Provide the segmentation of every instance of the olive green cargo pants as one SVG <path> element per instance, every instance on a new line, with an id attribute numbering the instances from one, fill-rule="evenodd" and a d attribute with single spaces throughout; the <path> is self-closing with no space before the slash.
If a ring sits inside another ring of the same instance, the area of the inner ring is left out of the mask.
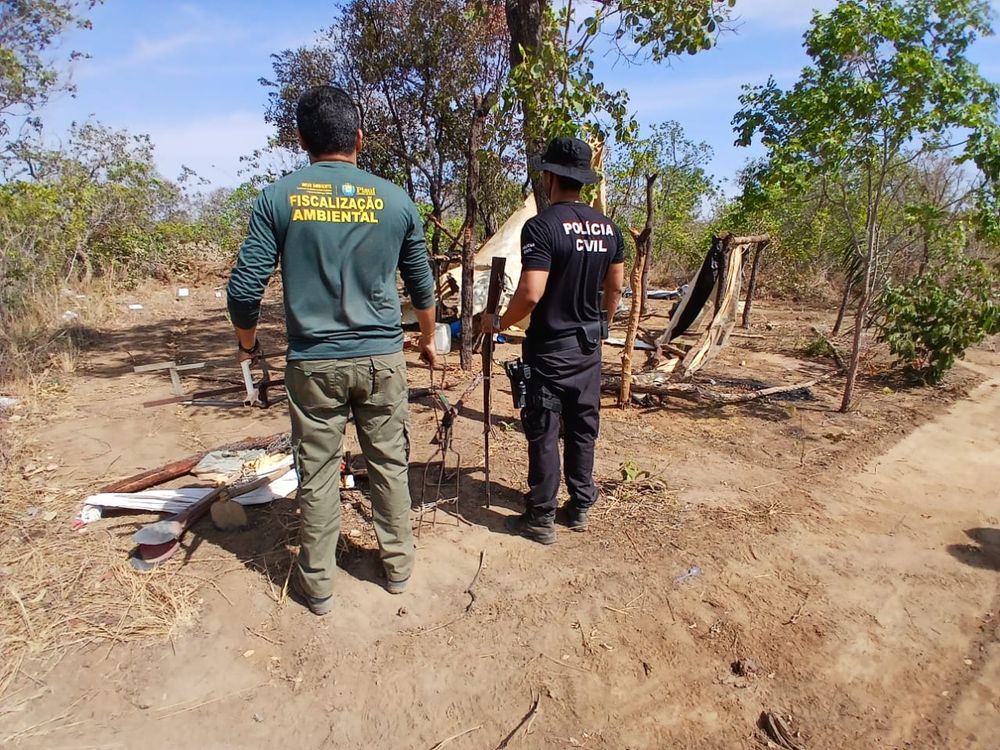
<path id="1" fill-rule="evenodd" d="M 299 479 L 298 500 L 302 521 L 298 571 L 306 594 L 317 598 L 332 595 L 336 550 L 341 524 L 340 484 L 344 434 L 349 412 L 354 414 L 360 445 L 367 464 L 374 525 L 382 560 L 389 581 L 409 579 L 414 563 L 414 547 L 410 511 L 411 504 L 408 481 L 409 438 L 408 397 L 405 358 L 401 353 L 339 360 L 292 360 L 286 364 L 285 382 L 290 404 L 293 452 Z"/>

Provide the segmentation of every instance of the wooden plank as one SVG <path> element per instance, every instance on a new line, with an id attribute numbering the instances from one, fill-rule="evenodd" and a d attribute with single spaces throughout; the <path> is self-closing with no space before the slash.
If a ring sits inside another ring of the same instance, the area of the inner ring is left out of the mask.
<path id="1" fill-rule="evenodd" d="M 163 362 L 137 366 L 133 368 L 133 373 L 143 373 L 167 369 L 176 367 L 176 363 L 172 360 L 167 362 Z"/>

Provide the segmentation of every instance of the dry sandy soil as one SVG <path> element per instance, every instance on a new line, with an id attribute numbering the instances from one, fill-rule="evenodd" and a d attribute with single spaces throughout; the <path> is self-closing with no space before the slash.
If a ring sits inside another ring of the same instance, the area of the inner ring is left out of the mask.
<path id="1" fill-rule="evenodd" d="M 2 422 L 8 473 L 0 520 L 0 593 L 7 681 L 0 699 L 0 745 L 37 748 L 485 748 L 776 748 L 758 725 L 762 712 L 778 713 L 804 750 L 859 748 L 995 748 L 1000 746 L 1000 517 L 1000 354 L 981 348 L 938 389 L 907 390 L 883 377 L 866 378 L 858 412 L 840 415 L 837 379 L 823 382 L 802 398 L 714 409 L 681 402 L 619 411 L 606 401 L 597 472 L 608 493 L 589 534 L 562 533 L 548 548 L 503 533 L 503 518 L 516 511 L 525 483 L 524 448 L 504 377 L 497 375 L 493 508 L 483 507 L 481 394 L 471 396 L 458 426 L 463 524 L 442 510 L 435 528 L 422 528 L 417 571 L 409 591 L 394 598 L 381 588 L 364 492 L 345 493 L 345 541 L 333 615 L 320 620 L 281 595 L 297 518 L 292 500 L 253 510 L 249 530 L 224 535 L 204 520 L 187 539 L 188 553 L 150 575 L 133 574 L 124 563 L 131 533 L 153 516 L 120 514 L 73 533 L 69 524 L 85 492 L 113 479 L 242 437 L 282 431 L 288 418 L 280 405 L 265 412 L 172 406 L 145 411 L 140 402 L 170 392 L 165 378 L 131 375 L 131 365 L 179 357 L 229 357 L 232 349 L 222 301 L 208 285 L 179 301 L 162 289 L 133 294 L 145 307 L 89 332 L 73 373 L 51 373 L 28 402 Z M 798 355 L 812 325 L 829 326 L 825 313 L 760 305 L 752 338 L 738 337 L 704 375 L 733 387 L 751 379 L 771 386 L 798 382 L 829 371 L 831 363 Z M 435 421 L 428 402 L 415 402 L 413 411 L 413 495 L 418 500 Z M 619 465 L 630 460 L 663 483 L 620 484 Z M 278 331 L 276 298 L 272 298 L 266 331 Z M 466 379 L 452 370 L 447 381 L 458 392 Z M 472 605 L 466 592 L 483 559 Z M 412 368 L 412 382 L 424 386 L 427 372 Z M 497 353 L 501 360 L 517 353 L 509 344 Z M 701 575 L 677 581 L 693 565 Z"/>

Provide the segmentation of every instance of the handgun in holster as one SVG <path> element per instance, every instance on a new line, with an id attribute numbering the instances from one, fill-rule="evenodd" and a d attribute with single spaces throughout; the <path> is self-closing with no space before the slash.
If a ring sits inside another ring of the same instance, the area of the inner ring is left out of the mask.
<path id="1" fill-rule="evenodd" d="M 510 381 L 514 408 L 523 409 L 527 403 L 527 382 L 531 376 L 531 367 L 523 362 L 521 358 L 503 363 L 504 369 Z"/>

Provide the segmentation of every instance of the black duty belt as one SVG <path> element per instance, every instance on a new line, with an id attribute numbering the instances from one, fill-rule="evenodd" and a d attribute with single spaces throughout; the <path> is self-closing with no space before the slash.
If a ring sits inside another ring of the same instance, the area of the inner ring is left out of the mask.
<path id="1" fill-rule="evenodd" d="M 589 323 L 554 338 L 538 341 L 526 340 L 525 347 L 526 351 L 537 354 L 547 354 L 575 349 L 579 349 L 588 354 L 595 352 L 602 340 L 607 338 L 607 325 L 606 318 L 593 323 Z"/>

